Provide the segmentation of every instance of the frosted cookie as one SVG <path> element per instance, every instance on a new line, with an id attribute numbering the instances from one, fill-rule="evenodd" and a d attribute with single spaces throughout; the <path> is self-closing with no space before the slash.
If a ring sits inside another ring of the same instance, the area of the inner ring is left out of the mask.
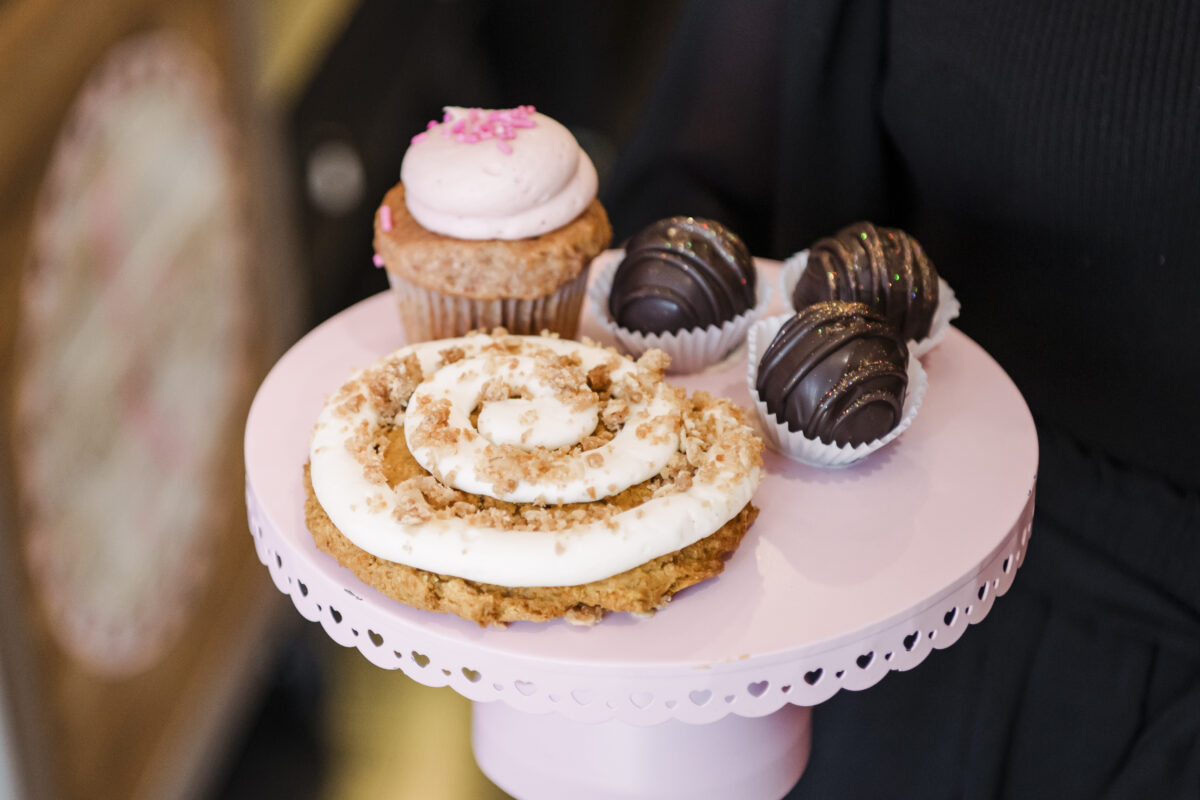
<path id="1" fill-rule="evenodd" d="M 690 397 L 661 379 L 668 358 L 654 350 L 635 362 L 608 349 L 553 337 L 514 336 L 501 332 L 409 345 L 357 374 L 330 399 L 319 417 L 311 443 L 306 518 L 317 545 L 382 593 L 420 609 L 453 613 L 483 625 L 564 617 L 573 622 L 595 623 L 606 611 L 654 612 L 681 589 L 718 574 L 757 513 L 749 502 L 761 476 L 761 444 L 739 408 L 700 392 Z"/>

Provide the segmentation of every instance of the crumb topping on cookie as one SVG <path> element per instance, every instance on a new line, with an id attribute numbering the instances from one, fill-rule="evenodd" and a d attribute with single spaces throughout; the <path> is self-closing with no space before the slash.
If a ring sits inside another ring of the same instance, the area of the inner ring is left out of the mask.
<path id="1" fill-rule="evenodd" d="M 682 395 L 661 380 L 666 360 L 653 357 L 612 365 L 605 351 L 581 347 L 565 352 L 540 345 L 536 338 L 503 337 L 476 355 L 445 367 L 416 389 L 405 417 L 405 438 L 412 453 L 423 468 L 461 490 L 515 502 L 569 503 L 593 499 L 611 484 L 619 489 L 644 481 L 659 472 L 677 446 L 681 422 Z M 598 366 L 607 371 L 607 389 L 598 393 L 590 388 L 586 374 Z M 613 438 L 585 451 L 582 442 L 597 444 L 594 435 L 600 421 Z"/>

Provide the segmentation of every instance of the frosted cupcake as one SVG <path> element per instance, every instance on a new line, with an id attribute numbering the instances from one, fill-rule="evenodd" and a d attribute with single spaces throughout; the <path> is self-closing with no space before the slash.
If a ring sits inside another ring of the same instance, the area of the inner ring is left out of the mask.
<path id="1" fill-rule="evenodd" d="M 606 213 L 596 199 L 597 173 L 591 161 L 565 126 L 527 106 L 501 110 L 447 108 L 443 120 L 430 122 L 426 131 L 414 137 L 401 165 L 401 182 L 387 193 L 375 218 L 376 265 L 386 268 L 409 342 L 458 336 L 472 330 L 501 326 L 515 333 L 536 333 L 546 329 L 570 338 L 576 335 L 589 262 L 611 242 L 611 229 Z"/>

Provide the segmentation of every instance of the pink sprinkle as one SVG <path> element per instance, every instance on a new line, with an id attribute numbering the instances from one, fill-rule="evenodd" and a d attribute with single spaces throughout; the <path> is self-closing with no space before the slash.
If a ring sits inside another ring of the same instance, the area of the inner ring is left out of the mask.
<path id="1" fill-rule="evenodd" d="M 384 263 L 382 256 L 377 253 L 373 257 L 373 262 L 376 267 L 379 268 L 383 267 Z"/>
<path id="2" fill-rule="evenodd" d="M 440 125 L 444 137 L 465 144 L 473 144 L 487 140 L 496 140 L 498 149 L 505 154 L 511 154 L 513 148 L 504 142 L 515 138 L 517 129 L 536 128 L 537 122 L 528 116 L 534 112 L 534 106 L 524 105 L 509 109 L 492 110 L 485 112 L 479 108 L 465 108 L 465 115 L 455 118 L 451 112 L 446 112 Z M 431 130 L 440 124 L 435 120 L 428 123 L 427 130 Z M 419 134 L 413 138 L 414 144 L 424 138 L 424 134 Z"/>
<path id="3" fill-rule="evenodd" d="M 411 144 L 415 144 L 425 140 L 427 138 L 427 134 L 424 131 L 413 136 L 411 140 Z"/>
<path id="4" fill-rule="evenodd" d="M 380 208 L 380 219 L 381 229 L 386 232 L 392 230 L 393 224 L 392 212 L 391 211 L 390 206 L 385 205 Z"/>

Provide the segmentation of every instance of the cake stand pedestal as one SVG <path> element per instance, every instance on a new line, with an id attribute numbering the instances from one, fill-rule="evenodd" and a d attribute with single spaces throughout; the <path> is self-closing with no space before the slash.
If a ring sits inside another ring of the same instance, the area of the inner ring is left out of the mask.
<path id="1" fill-rule="evenodd" d="M 315 548 L 304 523 L 302 474 L 310 432 L 326 396 L 343 383 L 352 368 L 366 366 L 404 342 L 392 298 L 381 293 L 326 321 L 287 352 L 261 384 L 246 429 L 247 507 L 257 555 L 301 614 L 381 668 L 400 670 L 425 686 L 448 686 L 475 702 L 473 744 L 477 762 L 497 785 L 520 798 L 779 798 L 798 780 L 809 754 L 809 708 L 843 689 L 867 689 L 892 670 L 910 670 L 936 648 L 948 647 L 1007 590 L 1025 554 L 1032 517 L 1038 447 L 1032 419 L 1013 383 L 985 352 L 956 329 L 924 360 L 930 390 L 913 425 L 897 441 L 850 469 L 818 470 L 766 453 L 766 476 L 754 499 L 761 513 L 721 576 L 681 592 L 670 606 L 649 620 L 616 613 L 590 629 L 556 622 L 484 629 L 456 617 L 418 611 L 385 598 Z M 735 354 L 704 373 L 673 378 L 678 384 L 732 398 L 749 410 L 744 355 Z M 585 313 L 583 334 L 603 341 L 599 328 Z"/>
<path id="2" fill-rule="evenodd" d="M 662 798 L 669 800 L 756 798 L 780 798 L 795 785 L 807 763 L 811 744 L 811 709 L 789 704 L 766 716 L 754 718 L 731 714 L 711 723 L 698 725 L 672 720 L 649 726 L 638 726 L 615 720 L 596 723 L 579 722 L 558 714 L 534 715 L 497 702 L 473 704 L 472 744 L 478 766 L 495 784 L 517 797 L 535 799 L 608 800 L 612 798 Z"/>

